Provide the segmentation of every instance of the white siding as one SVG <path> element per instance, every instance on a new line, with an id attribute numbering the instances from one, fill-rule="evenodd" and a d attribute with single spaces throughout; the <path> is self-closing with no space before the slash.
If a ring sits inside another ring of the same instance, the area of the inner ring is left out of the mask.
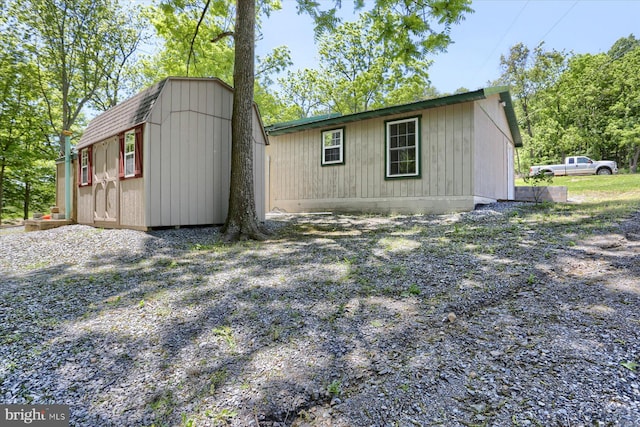
<path id="1" fill-rule="evenodd" d="M 79 187 L 77 191 L 78 198 L 77 209 L 77 216 L 76 221 L 80 224 L 93 224 L 94 220 L 93 213 L 93 192 L 91 186 L 86 186 L 84 187 Z"/>
<path id="2" fill-rule="evenodd" d="M 135 178 L 121 181 L 119 185 L 120 191 L 120 226 L 136 228 L 144 228 L 145 221 L 144 214 L 144 209 L 145 205 L 143 196 L 144 194 L 143 188 L 144 182 L 143 178 Z"/>
<path id="3" fill-rule="evenodd" d="M 254 110 L 253 117 L 253 153 L 254 159 L 253 163 L 254 171 L 254 190 L 256 211 L 259 220 L 264 222 L 266 210 L 266 195 L 268 191 L 266 187 L 266 181 L 267 174 L 265 152 L 266 143 L 264 130 L 256 109 Z"/>
<path id="4" fill-rule="evenodd" d="M 506 116 L 500 103 L 498 95 L 494 95 L 486 99 L 475 103 L 475 116 L 476 138 L 474 156 L 475 167 L 474 172 L 474 195 L 478 202 L 506 199 L 513 195 L 513 156 L 508 153 L 513 151 L 514 144 L 511 138 Z"/>
<path id="5" fill-rule="evenodd" d="M 270 208 L 293 212 L 316 211 L 391 212 L 446 212 L 473 208 L 472 177 L 473 104 L 467 103 L 348 123 L 344 125 L 345 165 L 321 166 L 321 132 L 335 127 L 307 130 L 294 133 L 270 137 L 271 145 L 267 146 L 267 152 L 270 157 Z M 385 179 L 385 121 L 420 116 L 421 144 L 421 177 L 408 179 Z"/>
<path id="6" fill-rule="evenodd" d="M 146 189 L 150 208 L 148 227 L 218 224 L 223 224 L 227 216 L 230 183 L 232 91 L 215 81 L 197 80 L 169 80 L 154 108 L 152 119 L 162 118 L 147 125 L 149 145 L 146 149 L 150 172 Z M 254 113 L 254 171 L 256 203 L 259 219 L 264 220 L 265 204 L 264 197 L 265 191 L 264 138 L 258 115 Z"/>
<path id="7" fill-rule="evenodd" d="M 70 176 L 71 174 L 70 187 L 70 195 L 71 211 L 68 215 L 65 210 L 66 198 L 65 193 L 66 195 L 65 165 L 64 161 L 56 164 L 56 205 L 59 209 L 59 213 L 64 214 L 66 219 L 76 219 L 77 213 L 74 209 L 76 205 L 76 190 L 78 186 L 77 180 L 78 172 L 77 173 L 78 160 L 71 160 Z"/>
<path id="8" fill-rule="evenodd" d="M 153 227 L 221 224 L 225 221 L 228 208 L 231 156 L 231 130 L 232 92 L 230 88 L 215 79 L 205 79 L 169 78 L 151 109 L 148 121 L 143 124 L 143 174 L 141 178 L 113 181 L 117 189 L 117 200 L 111 200 L 111 193 L 101 189 L 95 176 L 93 188 L 77 188 L 77 222 L 96 225 L 95 217 L 105 213 L 98 224 L 102 226 L 125 227 L 145 229 Z M 263 220 L 266 209 L 265 192 L 265 147 L 266 141 L 257 109 L 254 115 L 254 170 L 256 206 L 259 219 Z M 101 171 L 105 177 L 116 177 L 119 160 L 117 136 L 113 136 L 94 145 L 115 141 L 115 149 L 108 152 L 109 165 L 116 165 L 116 170 Z M 120 214 L 117 218 L 108 211 L 111 205 Z"/>
<path id="9" fill-rule="evenodd" d="M 150 227 L 185 225 L 216 224 L 223 223 L 226 215 L 226 201 L 228 182 L 224 177 L 229 174 L 230 163 L 226 155 L 229 151 L 225 146 L 230 145 L 230 135 L 226 129 L 230 127 L 230 120 L 191 111 L 177 111 L 170 114 L 162 124 L 151 129 L 151 138 L 150 157 L 160 162 L 150 167 L 159 166 L 160 178 L 150 182 L 150 206 L 159 206 L 160 215 L 152 213 Z"/>

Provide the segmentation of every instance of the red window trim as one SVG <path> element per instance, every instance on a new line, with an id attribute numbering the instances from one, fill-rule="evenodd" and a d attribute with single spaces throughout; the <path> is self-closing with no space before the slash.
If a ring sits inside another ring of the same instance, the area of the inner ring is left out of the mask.
<path id="1" fill-rule="evenodd" d="M 134 171 L 134 177 L 142 177 L 142 157 L 143 153 L 142 148 L 142 128 L 138 126 L 135 130 L 135 148 Z"/>
<path id="2" fill-rule="evenodd" d="M 142 126 L 134 127 L 135 136 L 134 175 L 132 176 L 125 177 L 124 159 L 125 151 L 125 134 L 131 131 L 131 129 L 128 130 L 119 134 L 119 179 L 122 180 L 142 177 L 142 164 L 143 154 L 142 149 L 143 145 L 142 130 Z"/>
<path id="3" fill-rule="evenodd" d="M 92 185 L 93 166 L 92 163 L 93 158 L 92 154 L 92 150 L 93 146 L 89 146 L 80 150 L 78 158 L 78 170 L 77 183 L 79 187 L 89 186 Z M 87 152 L 88 159 L 87 182 L 85 183 L 82 182 L 82 156 L 85 151 Z"/>

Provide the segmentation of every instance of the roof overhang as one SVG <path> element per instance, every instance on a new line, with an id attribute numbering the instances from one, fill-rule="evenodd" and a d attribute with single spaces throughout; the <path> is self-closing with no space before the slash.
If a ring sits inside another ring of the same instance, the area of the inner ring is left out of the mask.
<path id="1" fill-rule="evenodd" d="M 268 135 L 274 136 L 307 130 L 339 125 L 368 119 L 393 115 L 420 110 L 428 109 L 485 99 L 490 96 L 498 94 L 503 105 L 508 125 L 516 147 L 522 147 L 522 141 L 511 97 L 508 88 L 504 86 L 499 86 L 458 94 L 400 105 L 346 115 L 333 114 L 302 119 L 270 125 L 265 128 Z"/>

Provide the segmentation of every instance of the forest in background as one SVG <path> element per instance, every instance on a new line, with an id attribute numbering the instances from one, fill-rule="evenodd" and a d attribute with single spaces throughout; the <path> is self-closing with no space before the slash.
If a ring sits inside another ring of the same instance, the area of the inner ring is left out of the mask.
<path id="1" fill-rule="evenodd" d="M 221 34 L 233 31 L 233 0 L 210 0 L 205 14 L 202 0 L 164 0 L 158 5 L 133 8 L 112 0 L 9 0 L 0 2 L 0 161 L 0 218 L 26 217 L 35 210 L 45 211 L 55 202 L 54 163 L 60 154 L 62 129 L 70 129 L 76 142 L 89 119 L 166 76 L 217 77 L 233 84 L 233 37 L 219 38 Z M 544 44 L 530 47 L 518 43 L 500 58 L 502 73 L 486 85 L 510 85 L 525 145 L 518 152 L 516 169 L 525 173 L 531 163 L 560 162 L 565 155 L 582 154 L 598 159 L 616 160 L 621 168 L 636 173 L 640 146 L 640 42 L 632 35 L 621 37 L 607 53 L 578 55 L 565 51 L 546 50 Z M 330 13 L 316 17 L 318 64 L 315 69 L 294 70 L 287 46 L 279 47 L 266 56 L 256 58 L 255 98 L 266 124 L 329 113 L 352 113 L 446 95 L 430 85 L 428 69 L 432 61 L 424 52 L 442 53 L 450 42 L 448 32 L 434 26 L 426 29 L 425 47 L 422 51 L 401 37 L 376 38 L 373 34 L 392 34 L 401 26 L 410 27 L 422 24 L 405 20 L 381 20 L 379 15 L 363 10 L 355 22 L 339 22 Z M 260 1 L 257 25 L 280 6 L 277 0 Z M 455 3 L 459 26 L 464 13 L 471 13 L 465 0 Z M 149 52 L 151 42 L 161 47 Z"/>

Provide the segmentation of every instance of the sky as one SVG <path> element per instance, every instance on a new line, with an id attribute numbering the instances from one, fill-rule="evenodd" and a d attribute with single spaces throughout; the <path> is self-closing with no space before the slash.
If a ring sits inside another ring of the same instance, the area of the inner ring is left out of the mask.
<path id="1" fill-rule="evenodd" d="M 437 54 L 432 58 L 434 62 L 429 71 L 431 83 L 440 93 L 451 93 L 462 86 L 470 90 L 487 87 L 489 82 L 498 78 L 500 74 L 500 55 L 507 55 L 511 46 L 521 42 L 532 49 L 543 41 L 547 50 L 553 49 L 571 51 L 577 54 L 607 52 L 616 40 L 633 34 L 640 39 L 640 0 L 474 0 L 471 7 L 476 11 L 452 29 L 451 36 L 454 42 L 446 52 Z M 317 48 L 314 43 L 313 32 L 313 23 L 310 18 L 296 14 L 296 0 L 282 0 L 283 9 L 274 13 L 263 22 L 262 39 L 258 42 L 256 53 L 262 56 L 274 47 L 285 45 L 289 47 L 294 65 L 292 69 L 317 67 Z M 354 16 L 347 6 L 351 1 L 343 0 L 343 16 L 348 20 Z"/>

